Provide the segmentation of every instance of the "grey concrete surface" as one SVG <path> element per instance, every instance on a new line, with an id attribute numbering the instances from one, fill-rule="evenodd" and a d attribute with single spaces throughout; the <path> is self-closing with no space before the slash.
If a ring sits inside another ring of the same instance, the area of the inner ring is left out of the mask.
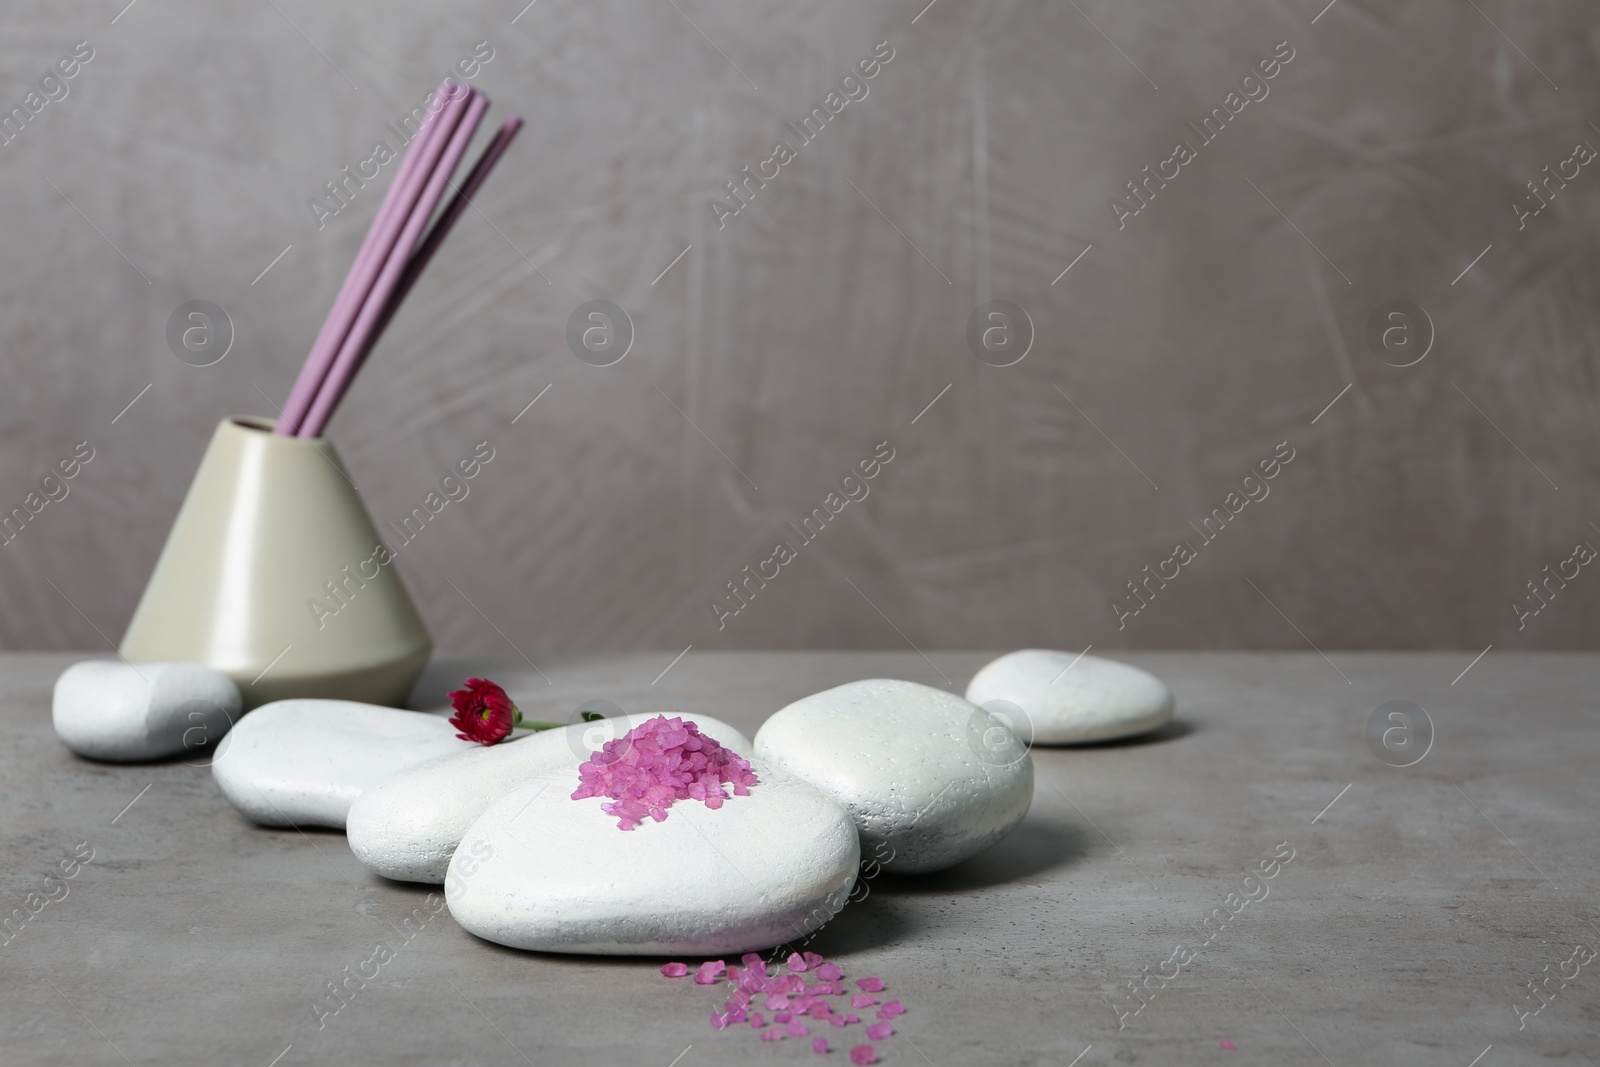
<path id="1" fill-rule="evenodd" d="M 530 647 L 569 650 L 892 647 L 897 636 L 849 582 L 923 647 L 1302 648 L 1298 635 L 1243 581 L 1247 576 L 1322 648 L 1587 648 L 1600 641 L 1600 580 L 1579 579 L 1522 631 L 1510 603 L 1593 534 L 1600 408 L 1594 371 L 1600 176 L 1565 163 L 1579 141 L 1600 145 L 1594 4 L 1585 0 L 1077 0 L 860 0 L 584 0 L 206 0 L 7 0 L 0 8 L 0 115 L 81 39 L 95 56 L 0 152 L 0 509 L 11 510 L 81 441 L 95 459 L 0 552 L 0 647 L 71 649 L 121 635 L 214 425 L 280 405 L 372 217 L 391 167 L 320 228 L 309 206 L 455 63 L 489 46 L 473 81 L 529 123 L 358 379 L 330 431 L 379 524 L 401 521 L 480 440 L 498 458 L 399 559 L 440 648 Z M 882 440 L 898 457 L 750 608 L 718 630 L 708 604 Z M 1109 606 L 1282 441 L 1298 458 L 1150 608 L 1120 630 Z M 722 229 L 709 209 L 882 40 L 896 57 Z M 1111 208 L 1283 41 L 1295 58 L 1125 226 Z M 1031 316 L 1036 342 L 1015 367 L 980 364 L 967 345 L 968 318 L 989 298 L 1013 300 Z M 568 317 L 595 298 L 628 310 L 637 342 L 615 367 L 586 366 L 566 348 Z M 165 332 L 176 309 L 197 298 L 223 307 L 237 336 L 222 362 L 199 368 L 174 357 Z M 1438 342 L 1415 367 L 1386 366 L 1368 346 L 1368 319 L 1398 297 L 1429 314 Z M 1548 167 L 1550 204 L 1518 223 Z"/>
<path id="2" fill-rule="evenodd" d="M 1532 1017 L 1527 983 L 1560 971 L 1578 943 L 1597 949 L 1596 766 L 1600 737 L 1591 727 L 1598 656 L 1489 654 L 1461 675 L 1473 654 L 1150 654 L 1129 658 L 1168 680 L 1178 700 L 1177 724 L 1141 742 L 1034 752 L 1039 781 L 1031 814 L 1012 838 L 953 871 L 918 879 L 880 877 L 817 938 L 854 975 L 878 974 L 910 1010 L 884 1048 L 886 1065 L 1384 1065 L 1470 1067 L 1596 1062 L 1600 977 L 1591 963 Z M 324 1064 L 690 1067 L 817 1062 L 805 1041 L 763 1046 L 748 1029 L 710 1030 L 708 990 L 659 977 L 655 962 L 562 958 L 509 951 L 467 936 L 442 912 L 403 943 L 398 931 L 427 893 L 367 874 L 337 834 L 249 826 L 222 798 L 205 769 L 178 763 L 113 767 L 75 759 L 53 737 L 47 715 L 49 686 L 69 656 L 0 657 L 0 903 L 7 913 L 46 886 L 45 874 L 83 843 L 94 857 L 0 952 L 0 1062 L 7 1064 Z M 428 707 L 469 669 L 502 678 L 527 712 L 564 715 L 585 699 L 609 699 L 629 710 L 699 709 L 750 729 L 784 703 L 825 686 L 879 674 L 959 687 L 987 657 L 969 653 L 693 653 L 652 684 L 674 653 L 540 660 L 548 684 L 522 660 L 453 659 L 435 664 L 416 695 Z M 1377 760 L 1362 735 L 1373 708 L 1394 698 L 1416 701 L 1433 720 L 1436 740 L 1419 764 L 1398 769 Z M 377 977 L 320 1028 L 313 1003 L 382 942 L 399 948 Z M 1180 943 L 1199 954 L 1135 1016 L 1128 981 L 1158 973 Z M 1265 884 L 1205 946 L 1197 923 Z M 1294 857 L 1270 881 L 1245 882 L 1276 850 Z"/>

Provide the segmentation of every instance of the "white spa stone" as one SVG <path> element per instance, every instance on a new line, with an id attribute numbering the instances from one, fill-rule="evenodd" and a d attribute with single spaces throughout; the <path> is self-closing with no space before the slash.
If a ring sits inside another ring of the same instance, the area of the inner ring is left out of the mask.
<path id="1" fill-rule="evenodd" d="M 53 690 L 52 717 L 57 736 L 74 752 L 93 759 L 122 762 L 156 759 L 188 751 L 198 756 L 210 751 L 240 716 L 241 696 L 235 684 L 226 676 L 203 665 L 188 663 L 129 663 L 117 661 L 91 661 L 74 664 L 60 675 Z"/>
<path id="2" fill-rule="evenodd" d="M 487 940 L 519 949 L 598 955 L 718 955 L 770 948 L 820 927 L 845 904 L 856 877 L 860 845 L 850 816 L 815 788 L 757 760 L 750 761 L 760 781 L 744 796 L 731 796 L 715 811 L 694 800 L 675 801 L 660 824 L 647 820 L 629 832 L 618 829 L 616 818 L 601 812 L 602 798 L 569 799 L 570 790 L 543 781 L 527 784 L 493 802 L 467 832 L 453 856 L 445 882 L 445 896 L 452 915 L 464 929 Z"/>
<path id="3" fill-rule="evenodd" d="M 633 714 L 573 725 L 490 746 L 472 745 L 467 750 L 434 757 L 387 779 L 362 794 L 350 808 L 346 828 L 351 851 L 370 869 L 388 878 L 437 884 L 443 882 L 452 854 L 464 834 L 492 802 L 531 780 L 544 781 L 568 795 L 579 786 L 578 766 L 606 742 L 653 718 L 655 714 Z M 697 724 L 702 734 L 748 759 L 753 753 L 751 742 L 730 725 L 706 716 L 666 713 Z"/>
<path id="4" fill-rule="evenodd" d="M 469 743 L 455 738 L 456 730 L 444 716 L 340 700 L 292 699 L 266 704 L 245 715 L 219 748 L 211 766 L 215 780 L 229 801 L 251 820 L 264 825 L 312 825 L 343 828 L 350 806 L 362 792 L 385 779 L 427 759 L 466 748 Z"/>
<path id="5" fill-rule="evenodd" d="M 1034 649 L 1011 652 L 987 664 L 973 677 L 966 691 L 967 700 L 980 705 L 1000 699 L 1021 708 L 1031 722 L 1034 744 L 1067 744 L 1111 740 L 1145 733 L 1170 721 L 1175 706 L 1170 691 L 1159 679 L 1145 671 L 1113 660 L 1067 652 Z"/>
<path id="6" fill-rule="evenodd" d="M 1024 743 L 962 697 L 919 684 L 896 680 L 874 679 L 849 683 L 796 701 L 771 716 L 755 736 L 756 755 L 812 783 L 851 812 L 861 835 L 863 853 L 897 874 L 940 870 L 975 855 L 1003 838 L 1024 818 L 1033 797 L 1033 766 Z"/>

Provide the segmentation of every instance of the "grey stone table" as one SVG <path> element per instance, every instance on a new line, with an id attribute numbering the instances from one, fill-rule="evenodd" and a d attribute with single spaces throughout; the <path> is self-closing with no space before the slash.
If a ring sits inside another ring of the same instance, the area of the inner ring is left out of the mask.
<path id="1" fill-rule="evenodd" d="M 1034 751 L 1038 785 L 1029 817 L 1005 843 L 952 871 L 914 879 L 880 876 L 817 937 L 816 947 L 855 974 L 880 974 L 910 1009 L 884 1047 L 884 1064 L 1420 1065 L 1458 1067 L 1600 1061 L 1600 960 L 1596 902 L 1600 740 L 1593 703 L 1600 656 L 1489 654 L 1464 673 L 1472 654 L 1162 654 L 1125 657 L 1167 679 L 1178 699 L 1178 721 L 1142 742 Z M 655 962 L 532 955 L 481 942 L 429 909 L 427 889 L 386 882 L 364 871 L 339 833 L 255 828 L 228 806 L 206 769 L 183 763 L 107 766 L 76 759 L 55 740 L 47 716 L 51 682 L 70 656 L 0 656 L 0 915 L 22 908 L 32 892 L 56 898 L 0 939 L 0 1064 L 489 1065 L 644 1067 L 847 1062 L 843 1051 L 818 1059 L 805 1039 L 763 1045 L 748 1028 L 710 1029 L 711 990 L 659 977 Z M 752 731 L 769 713 L 804 694 L 860 677 L 896 676 L 959 689 L 987 656 L 957 653 L 690 654 L 654 682 L 672 653 L 541 661 L 548 682 L 521 660 L 444 659 L 419 684 L 417 706 L 434 708 L 468 670 L 500 678 L 534 717 L 564 716 L 584 700 L 607 699 L 630 711 L 701 710 Z M 1432 749 L 1407 768 L 1378 758 L 1364 734 L 1375 709 L 1391 700 L 1414 700 L 1433 723 Z M 328 984 L 364 966 L 381 942 L 393 955 L 348 1003 L 328 999 Z M 72 879 L 46 878 L 65 860 Z"/>

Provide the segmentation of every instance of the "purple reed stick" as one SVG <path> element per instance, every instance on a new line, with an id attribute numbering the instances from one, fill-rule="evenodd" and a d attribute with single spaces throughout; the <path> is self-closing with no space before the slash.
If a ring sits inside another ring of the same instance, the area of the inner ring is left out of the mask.
<path id="1" fill-rule="evenodd" d="M 513 115 L 507 118 L 410 260 L 371 335 L 361 358 L 364 362 L 420 275 L 471 201 L 523 124 L 521 116 Z"/>
<path id="2" fill-rule="evenodd" d="M 373 329 L 396 286 L 425 225 L 442 198 L 447 184 L 489 104 L 486 95 L 471 89 L 465 102 L 451 101 L 445 123 L 441 123 L 440 154 L 429 153 L 418 172 L 426 171 L 426 183 L 419 196 L 406 200 L 408 214 L 397 240 L 389 242 L 382 268 L 326 377 L 297 436 L 310 439 L 320 436 L 358 368 Z"/>
<path id="3" fill-rule="evenodd" d="M 427 120 L 412 143 L 334 303 L 305 362 L 273 431 L 281 435 L 295 435 L 301 426 L 355 320 L 377 274 L 423 184 L 427 172 L 418 173 L 424 159 L 436 159 L 448 132 L 451 110 L 450 105 L 468 94 L 453 89 L 464 87 L 445 78 L 438 92 L 447 101 L 437 114 Z"/>

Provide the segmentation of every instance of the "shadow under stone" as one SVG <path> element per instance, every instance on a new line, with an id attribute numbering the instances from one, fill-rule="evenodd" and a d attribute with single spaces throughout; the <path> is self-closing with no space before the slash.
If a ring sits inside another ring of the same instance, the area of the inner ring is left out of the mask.
<path id="1" fill-rule="evenodd" d="M 973 891 L 1013 882 L 1031 882 L 1047 872 L 1066 865 L 1087 854 L 1087 835 L 1075 827 L 1059 823 L 1026 820 L 996 845 L 973 857 L 945 870 L 924 874 L 895 875 L 887 872 L 872 884 L 887 894 L 948 893 Z"/>

